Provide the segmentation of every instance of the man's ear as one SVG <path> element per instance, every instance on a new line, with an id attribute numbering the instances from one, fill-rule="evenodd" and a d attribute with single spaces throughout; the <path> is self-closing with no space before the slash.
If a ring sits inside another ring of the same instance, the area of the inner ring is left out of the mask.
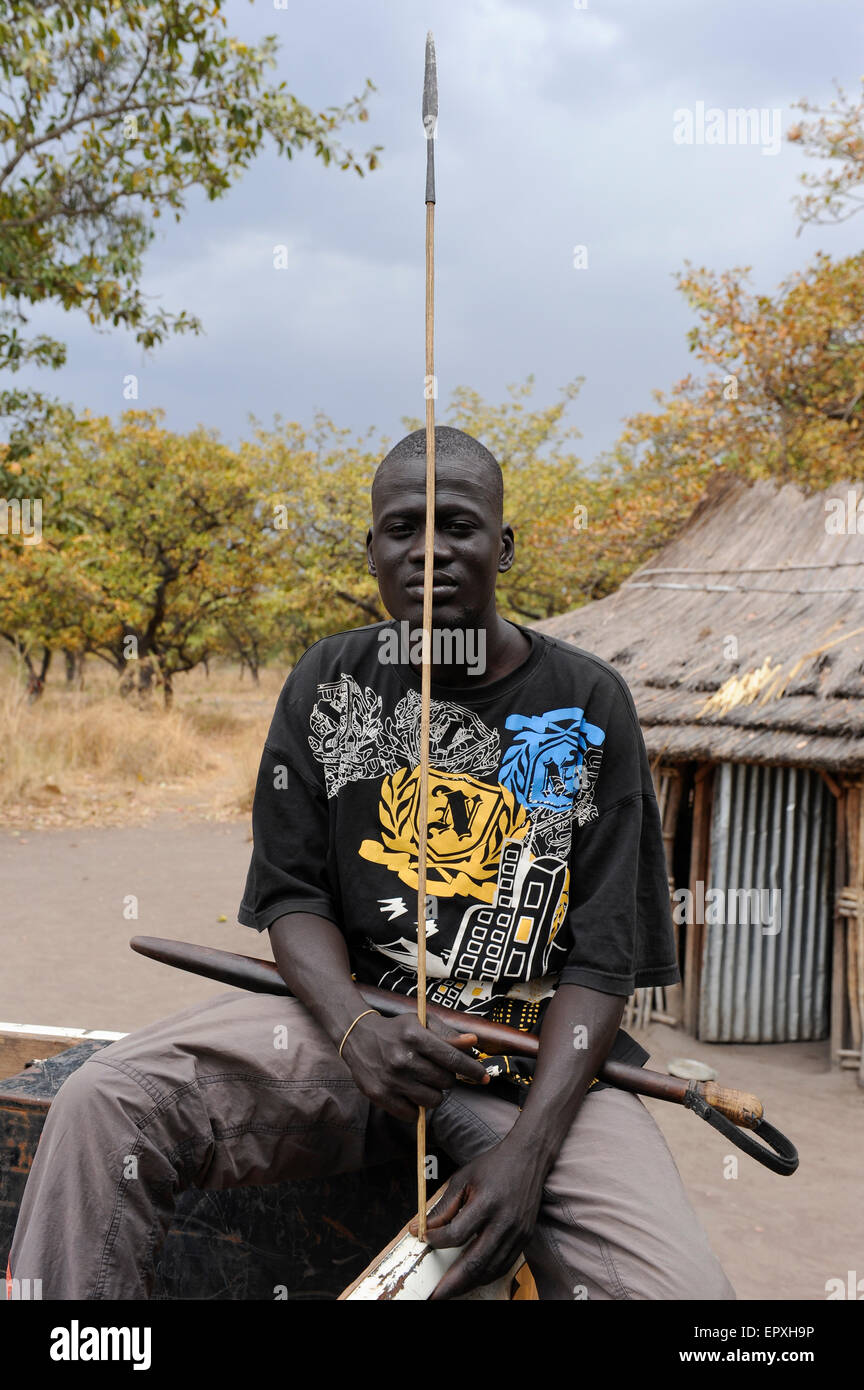
<path id="1" fill-rule="evenodd" d="M 512 528 L 509 524 L 502 527 L 502 541 L 498 564 L 498 572 L 505 572 L 511 568 L 515 559 L 515 540 Z"/>
<path id="2" fill-rule="evenodd" d="M 366 542 L 367 565 L 369 574 L 374 577 L 377 577 L 377 574 L 372 553 L 372 532 L 371 528 L 367 531 Z"/>

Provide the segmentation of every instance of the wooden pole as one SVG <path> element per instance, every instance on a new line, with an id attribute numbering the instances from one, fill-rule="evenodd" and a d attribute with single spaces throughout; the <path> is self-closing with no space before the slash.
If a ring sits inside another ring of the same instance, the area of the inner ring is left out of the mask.
<path id="1" fill-rule="evenodd" d="M 846 938 L 846 919 L 841 910 L 841 901 L 847 880 L 846 823 L 847 803 L 849 792 L 846 781 L 836 803 L 833 924 L 830 1041 L 830 1067 L 840 1065 L 840 1052 L 844 1043 L 846 1024 L 845 966 Z"/>
<path id="2" fill-rule="evenodd" d="M 691 848 L 690 880 L 689 887 L 695 899 L 699 891 L 699 881 L 706 882 L 710 852 L 710 829 L 714 764 L 706 761 L 700 765 L 695 774 Z M 695 1037 L 698 1035 L 702 965 L 706 924 L 693 922 L 687 926 L 683 1017 L 685 1029 Z"/>
<path id="3" fill-rule="evenodd" d="M 435 209 L 434 138 L 437 115 L 437 67 L 432 32 L 427 35 L 423 101 L 423 121 L 427 145 L 425 250 L 425 400 L 426 455 L 423 608 L 422 625 L 420 761 L 419 772 L 417 920 L 417 1012 L 420 1026 L 427 1027 L 426 908 L 429 780 L 429 745 L 431 693 L 432 622 L 435 521 L 435 455 L 434 286 L 434 213 Z M 426 1241 L 426 1164 L 427 1130 L 425 1108 L 420 1106 L 417 1123 L 418 1239 Z"/>

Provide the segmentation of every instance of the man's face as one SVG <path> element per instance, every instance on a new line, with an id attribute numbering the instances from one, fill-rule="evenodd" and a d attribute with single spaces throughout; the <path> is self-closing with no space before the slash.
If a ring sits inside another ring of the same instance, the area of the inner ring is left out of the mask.
<path id="1" fill-rule="evenodd" d="M 510 569 L 514 555 L 513 529 L 500 523 L 492 482 L 487 471 L 473 459 L 436 460 L 436 531 L 434 543 L 433 623 L 440 627 L 466 627 L 485 624 L 494 616 L 497 573 Z M 372 528 L 366 537 L 370 573 L 377 577 L 382 602 L 392 617 L 420 626 L 422 615 L 425 525 L 425 459 L 419 458 L 391 470 L 376 486 Z"/>

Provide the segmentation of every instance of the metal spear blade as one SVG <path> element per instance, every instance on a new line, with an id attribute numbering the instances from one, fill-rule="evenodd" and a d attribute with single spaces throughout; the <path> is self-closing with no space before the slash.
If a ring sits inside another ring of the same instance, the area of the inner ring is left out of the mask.
<path id="1" fill-rule="evenodd" d="M 423 123 L 427 139 L 435 139 L 438 113 L 437 68 L 434 38 L 430 30 L 426 38 L 424 85 L 422 111 Z"/>

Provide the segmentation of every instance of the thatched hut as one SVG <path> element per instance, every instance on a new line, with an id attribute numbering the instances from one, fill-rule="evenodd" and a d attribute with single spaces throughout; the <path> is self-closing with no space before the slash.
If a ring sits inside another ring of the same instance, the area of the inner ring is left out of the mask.
<path id="1" fill-rule="evenodd" d="M 833 1064 L 859 1067 L 864 1016 L 864 500 L 864 489 L 851 483 L 807 496 L 796 487 L 717 474 L 678 536 L 608 597 L 541 624 L 545 630 L 607 659 L 622 673 L 632 691 L 655 772 L 679 933 L 684 985 L 640 1001 L 641 1013 L 670 1013 L 705 1040 L 776 1041 L 830 1037 Z"/>

